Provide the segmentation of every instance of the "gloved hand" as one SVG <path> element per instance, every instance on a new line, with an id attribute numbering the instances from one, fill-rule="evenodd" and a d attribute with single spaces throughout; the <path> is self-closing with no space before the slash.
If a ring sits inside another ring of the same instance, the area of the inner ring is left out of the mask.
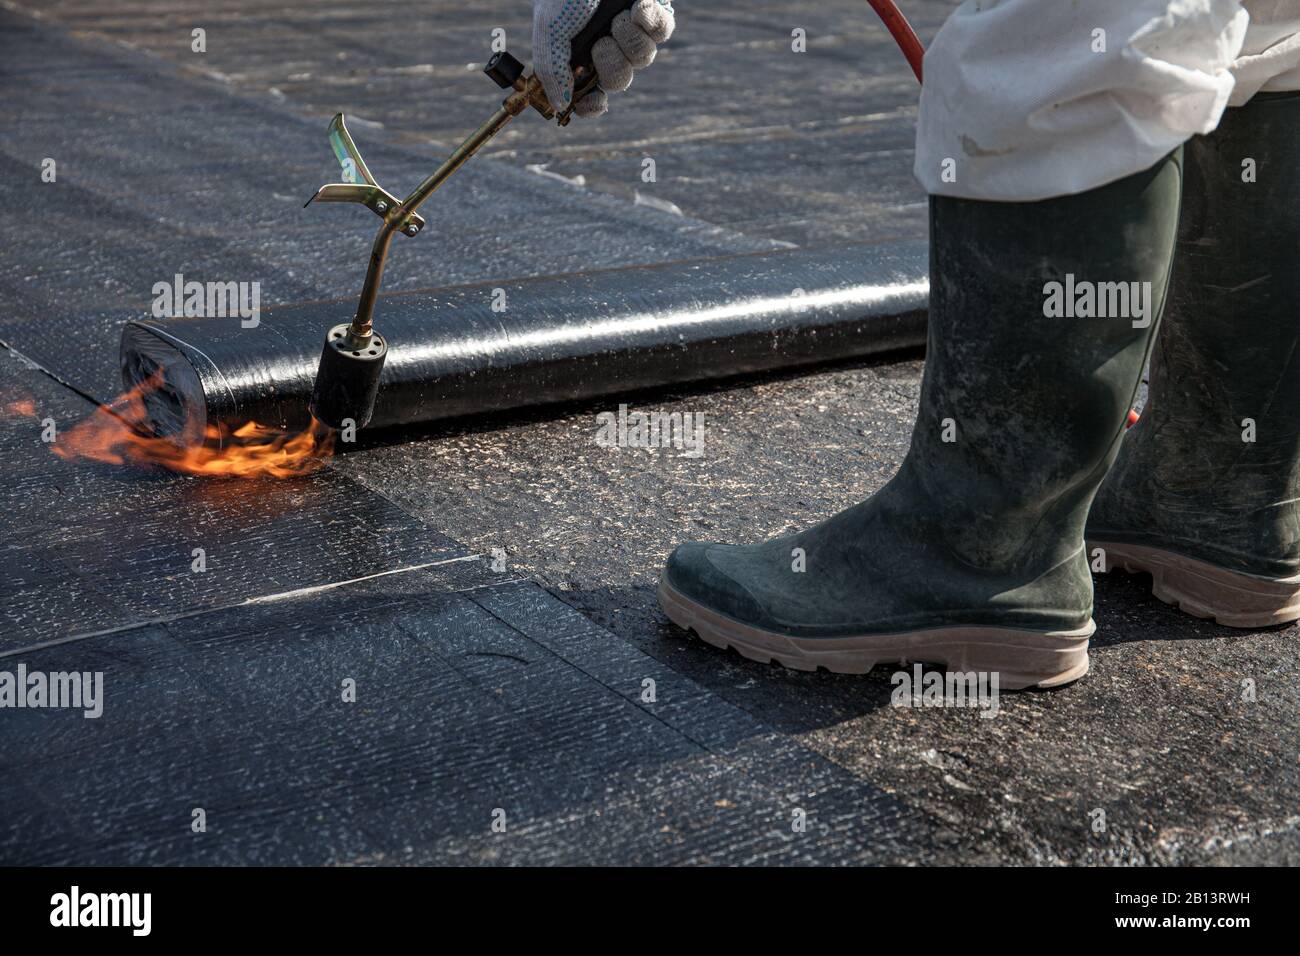
<path id="1" fill-rule="evenodd" d="M 596 41 L 591 51 L 600 86 L 575 104 L 574 111 L 579 116 L 597 116 L 608 109 L 606 91 L 623 91 L 631 84 L 634 71 L 649 65 L 655 58 L 657 45 L 671 37 L 675 24 L 671 0 L 639 0 L 632 8 L 618 15 L 612 22 L 611 35 Z M 599 6 L 599 0 L 534 0 L 534 69 L 552 105 L 560 111 L 569 104 L 573 94 L 573 78 L 570 66 L 571 43 Z"/>

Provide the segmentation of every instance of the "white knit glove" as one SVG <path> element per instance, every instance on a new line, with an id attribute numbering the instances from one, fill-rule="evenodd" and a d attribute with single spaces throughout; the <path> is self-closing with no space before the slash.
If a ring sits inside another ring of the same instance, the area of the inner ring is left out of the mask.
<path id="1" fill-rule="evenodd" d="M 599 86 L 575 105 L 574 112 L 581 116 L 597 116 L 608 109 L 606 91 L 623 91 L 631 84 L 634 71 L 648 66 L 655 58 L 658 45 L 671 37 L 675 24 L 671 0 L 639 0 L 632 8 L 618 15 L 612 22 L 611 35 L 597 41 L 591 50 Z M 552 105 L 558 110 L 566 109 L 573 95 L 573 78 L 570 66 L 571 43 L 599 6 L 599 0 L 534 0 L 534 69 Z"/>

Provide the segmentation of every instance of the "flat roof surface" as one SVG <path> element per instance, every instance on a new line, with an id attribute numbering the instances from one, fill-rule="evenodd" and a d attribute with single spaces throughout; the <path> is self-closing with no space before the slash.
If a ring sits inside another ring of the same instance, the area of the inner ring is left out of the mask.
<path id="1" fill-rule="evenodd" d="M 0 670 L 103 671 L 104 717 L 57 710 L 0 710 L 0 863 L 1290 863 L 1300 862 L 1296 626 L 1244 632 L 1190 618 L 1152 598 L 1147 577 L 1099 577 L 1091 674 L 1067 689 L 1004 695 L 994 720 L 970 710 L 893 708 L 887 671 L 857 677 L 789 672 L 718 652 L 670 627 L 654 600 L 658 568 L 675 543 L 691 538 L 749 542 L 809 524 L 867 496 L 888 479 L 906 451 L 923 366 L 917 355 L 629 397 L 632 408 L 704 414 L 709 453 L 598 448 L 596 415 L 619 401 L 538 410 L 473 422 L 371 434 L 312 477 L 278 482 L 217 481 L 59 460 L 40 439 L 43 419 L 68 429 L 118 389 L 118 331 L 171 275 L 261 280 L 264 306 L 351 295 L 359 285 L 372 223 L 354 207 L 300 208 L 335 167 L 324 134 L 329 117 L 342 110 L 374 174 L 397 193 L 410 188 L 497 103 L 497 90 L 477 71 L 497 26 L 522 56 L 529 33 L 527 4 L 497 0 L 441 10 L 426 2 L 102 4 L 88 0 L 22 0 L 0 11 L 0 200 L 0 403 L 31 401 L 36 417 L 0 420 L 4 507 L 0 567 L 10 591 L 0 611 Z M 680 33 L 604 119 L 559 130 L 525 116 L 422 210 L 432 228 L 409 248 L 398 243 L 385 289 L 406 289 L 856 240 L 888 242 L 925 236 L 925 197 L 910 176 L 916 83 L 865 2 L 723 2 L 682 8 Z M 903 8 L 927 43 L 953 3 L 911 0 Z M 193 28 L 206 29 L 207 53 L 190 51 Z M 44 158 L 58 161 L 56 183 L 39 180 Z M 793 29 L 807 30 L 807 53 L 790 51 Z M 656 159 L 657 182 L 641 179 L 644 158 Z M 207 571 L 191 571 L 193 549 L 202 547 Z M 208 831 L 190 832 L 199 807 Z"/>

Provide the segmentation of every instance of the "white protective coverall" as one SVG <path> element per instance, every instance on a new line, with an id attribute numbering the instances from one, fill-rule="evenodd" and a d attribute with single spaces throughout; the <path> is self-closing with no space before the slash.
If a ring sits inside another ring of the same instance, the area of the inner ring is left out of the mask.
<path id="1" fill-rule="evenodd" d="M 925 55 L 914 173 L 929 193 L 984 200 L 1028 201 L 1083 192 L 1143 170 L 1194 135 L 1213 131 L 1226 107 L 1242 105 L 1258 92 L 1300 90 L 1300 0 L 965 0 L 942 27 Z"/>

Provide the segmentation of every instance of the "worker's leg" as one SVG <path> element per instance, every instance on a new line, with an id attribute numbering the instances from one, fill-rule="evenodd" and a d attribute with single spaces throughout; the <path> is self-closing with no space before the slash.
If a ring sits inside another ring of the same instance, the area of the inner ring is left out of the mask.
<path id="1" fill-rule="evenodd" d="M 1155 595 L 1192 613 L 1235 626 L 1258 626 L 1300 619 L 1300 92 L 1258 92 L 1245 106 L 1229 109 L 1217 130 L 1188 142 L 1186 192 L 1167 317 L 1151 362 L 1150 399 L 1096 501 L 1087 527 L 1090 546 L 1103 548 L 1105 565 L 1152 572 Z M 1267 77 L 1255 86 L 1281 85 Z"/>
<path id="2" fill-rule="evenodd" d="M 908 658 L 1001 672 L 1002 687 L 1066 682 L 1084 672 L 1093 593 L 1081 534 L 1089 505 L 1117 450 L 1159 316 L 1173 253 L 1181 180 L 1178 144 L 1215 126 L 1228 102 L 1248 19 L 1236 0 L 1095 0 L 1086 4 L 1039 0 L 963 3 L 928 51 L 918 131 L 916 172 L 931 194 L 931 333 L 919 413 L 908 455 L 895 478 L 871 499 L 803 533 L 751 547 L 693 544 L 677 549 L 665 569 L 660 598 L 671 618 L 711 641 L 795 666 L 862 671 L 878 660 Z"/>
<path id="3" fill-rule="evenodd" d="M 941 662 L 958 669 L 997 672 L 1003 688 L 1064 683 L 1087 671 L 1093 588 L 1081 536 L 1089 504 L 1118 447 L 1166 290 L 1182 176 L 1177 152 L 1132 175 L 1082 194 L 1028 203 L 993 203 L 938 196 L 931 198 L 931 287 L 929 343 L 918 417 L 907 456 L 896 476 L 873 497 L 809 530 L 754 546 L 687 544 L 674 551 L 661 580 L 660 601 L 671 619 L 713 643 L 799 668 L 863 673 L 876 663 L 904 659 Z M 1105 283 L 1121 284 L 1129 308 L 1078 308 L 1074 293 Z"/>

